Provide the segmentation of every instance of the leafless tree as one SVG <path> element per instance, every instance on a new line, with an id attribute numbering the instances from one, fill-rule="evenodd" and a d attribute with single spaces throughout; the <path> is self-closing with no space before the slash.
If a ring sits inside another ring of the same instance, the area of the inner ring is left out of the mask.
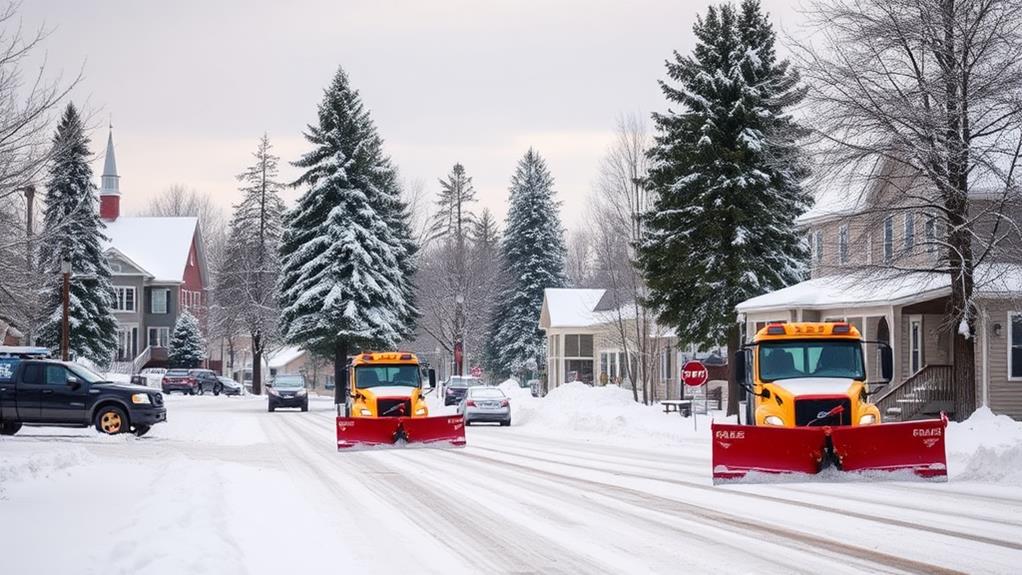
<path id="1" fill-rule="evenodd" d="M 604 313 L 614 326 L 614 338 L 627 359 L 623 368 L 632 386 L 634 400 L 649 403 L 657 400 L 656 382 L 659 376 L 660 355 L 663 350 L 665 330 L 657 324 L 655 314 L 644 304 L 647 288 L 635 263 L 635 249 L 645 233 L 641 216 L 653 205 L 652 193 L 643 185 L 648 167 L 646 153 L 650 142 L 643 122 L 638 116 L 631 115 L 619 118 L 616 137 L 601 163 L 599 176 L 593 195 L 591 220 L 596 225 L 594 246 L 596 266 L 594 280 L 607 290 L 611 309 Z"/>
<path id="2" fill-rule="evenodd" d="M 820 0 L 807 12 L 816 30 L 810 41 L 792 41 L 810 85 L 807 118 L 816 130 L 820 170 L 848 174 L 864 174 L 872 187 L 882 186 L 887 193 L 873 209 L 877 218 L 866 227 L 873 229 L 891 212 L 926 213 L 940 233 L 919 234 L 920 240 L 939 246 L 940 258 L 886 257 L 872 263 L 873 267 L 905 272 L 931 271 L 949 274 L 952 292 L 946 318 L 953 335 L 957 417 L 966 417 L 976 408 L 974 346 L 970 340 L 975 331 L 977 266 L 1003 258 L 1006 250 L 1018 242 L 1018 193 L 1019 152 L 1022 146 L 1022 3 L 1012 0 Z"/>
<path id="3" fill-rule="evenodd" d="M 29 335 L 40 318 L 37 312 L 40 275 L 34 269 L 34 252 L 43 238 L 36 233 L 34 239 L 29 224 L 36 220 L 26 201 L 36 207 L 41 198 L 32 199 L 42 172 L 52 152 L 50 126 L 58 106 L 81 79 L 81 72 L 66 82 L 60 76 L 50 77 L 45 65 L 25 71 L 25 62 L 40 51 L 47 36 L 47 31 L 40 28 L 33 33 L 26 34 L 17 17 L 20 2 L 8 2 L 0 8 L 0 228 L 0 319 Z"/>
<path id="4" fill-rule="evenodd" d="M 592 228 L 592 223 L 587 221 L 579 227 L 572 231 L 567 242 L 566 272 L 573 287 L 584 288 L 594 286 L 593 282 L 594 266 L 594 232 Z"/>

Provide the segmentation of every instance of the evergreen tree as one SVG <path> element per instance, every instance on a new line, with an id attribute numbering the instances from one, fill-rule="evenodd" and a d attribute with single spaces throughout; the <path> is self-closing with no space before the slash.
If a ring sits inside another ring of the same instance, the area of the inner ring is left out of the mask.
<path id="1" fill-rule="evenodd" d="M 794 220 L 810 206 L 812 200 L 799 185 L 805 174 L 795 142 L 806 133 L 787 112 L 805 96 L 797 72 L 775 56 L 775 33 L 756 0 L 744 0 L 738 10 L 726 3 L 709 9 L 705 18 L 699 18 L 694 27 L 697 43 L 692 58 L 675 54 L 675 61 L 666 63 L 669 81 L 660 81 L 663 94 L 682 109 L 653 116 L 657 131 L 654 145 L 648 153 L 652 164 L 647 183 L 659 197 L 645 219 L 648 233 L 640 248 L 640 265 L 650 289 L 649 302 L 663 323 L 676 327 L 680 340 L 707 345 L 727 343 L 730 349 L 738 349 L 739 335 L 735 305 L 744 300 L 801 280 L 807 254 Z M 732 386 L 730 409 L 737 409 L 738 389 Z"/>
<path id="2" fill-rule="evenodd" d="M 501 377 L 519 372 L 530 358 L 540 362 L 545 348 L 545 339 L 538 326 L 545 288 L 563 288 L 566 284 L 564 235 L 558 212 L 559 204 L 554 198 L 553 181 L 544 160 L 531 148 L 519 162 L 510 187 L 510 203 L 501 250 L 503 285 L 498 294 L 486 348 L 487 361 L 492 372 Z"/>
<path id="3" fill-rule="evenodd" d="M 452 240 L 457 245 L 463 248 L 467 232 L 467 228 L 474 223 L 474 217 L 467 205 L 476 201 L 474 188 L 470 177 L 469 178 L 462 164 L 456 162 L 446 179 L 440 179 L 441 190 L 437 203 L 438 209 L 431 229 L 432 237 Z"/>
<path id="4" fill-rule="evenodd" d="M 411 238 L 407 208 L 400 196 L 395 169 L 382 151 L 382 141 L 357 91 L 352 88 L 343 69 L 338 70 L 318 109 L 318 125 L 309 126 L 305 136 L 313 148 L 294 164 L 306 170 L 294 185 L 309 186 L 287 218 L 281 243 L 282 268 L 278 288 L 281 311 L 281 330 L 286 341 L 322 355 L 335 356 L 335 375 L 339 376 L 350 347 L 391 348 L 413 332 L 416 313 L 412 298 L 415 246 Z"/>
<path id="5" fill-rule="evenodd" d="M 198 321 L 189 311 L 183 311 L 177 319 L 169 344 L 169 362 L 173 367 L 190 369 L 199 367 L 205 356 L 205 343 L 202 337 Z"/>
<path id="6" fill-rule="evenodd" d="M 73 104 L 69 104 L 60 121 L 53 142 L 53 150 L 46 190 L 43 240 L 41 244 L 39 270 L 49 278 L 43 298 L 48 314 L 39 332 L 38 344 L 54 349 L 60 348 L 62 336 L 63 283 L 61 273 L 61 261 L 70 261 L 72 270 L 69 304 L 69 350 L 104 366 L 110 362 L 117 348 L 116 321 L 112 314 L 113 294 L 110 271 L 101 247 L 103 224 L 98 215 L 97 194 L 89 161 L 91 154 L 88 147 L 89 141 L 81 118 Z"/>
<path id="7" fill-rule="evenodd" d="M 262 357 L 268 343 L 276 337 L 279 314 L 275 288 L 280 271 L 280 259 L 279 250 L 283 228 L 284 204 L 280 196 L 283 186 L 277 181 L 279 157 L 273 154 L 268 136 L 264 134 L 254 155 L 255 162 L 238 177 L 242 184 L 243 199 L 235 208 L 230 225 L 228 241 L 222 267 L 217 276 L 218 307 L 231 317 L 239 320 L 248 334 L 252 343 L 253 365 L 253 393 L 261 393 L 261 367 Z"/>

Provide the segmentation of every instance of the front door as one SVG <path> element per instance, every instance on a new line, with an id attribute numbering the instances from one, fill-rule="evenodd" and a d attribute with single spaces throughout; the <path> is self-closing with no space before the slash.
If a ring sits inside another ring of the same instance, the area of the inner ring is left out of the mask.
<path id="1" fill-rule="evenodd" d="M 44 420 L 54 423 L 82 423 L 85 418 L 85 408 L 88 391 L 88 384 L 79 378 L 77 386 L 72 387 L 67 378 L 75 375 L 62 365 L 49 364 L 44 367 L 43 380 L 45 385 L 41 394 L 41 413 Z"/>
<path id="2" fill-rule="evenodd" d="M 922 356 L 923 344 L 923 340 L 922 321 L 921 317 L 914 316 L 910 318 L 909 327 L 910 370 L 911 374 L 917 373 L 922 367 L 923 360 Z"/>

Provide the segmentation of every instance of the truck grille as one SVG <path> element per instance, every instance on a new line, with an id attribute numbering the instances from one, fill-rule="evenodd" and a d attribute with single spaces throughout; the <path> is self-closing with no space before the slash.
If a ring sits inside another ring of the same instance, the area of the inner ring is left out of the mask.
<path id="1" fill-rule="evenodd" d="M 390 417 L 411 416 L 410 404 L 410 400 L 404 399 L 392 399 L 382 398 L 377 400 L 377 412 L 380 417 Z"/>
<path id="2" fill-rule="evenodd" d="M 846 397 L 836 397 L 832 398 L 808 399 L 796 399 L 795 408 L 796 426 L 805 426 L 816 420 L 813 426 L 840 425 L 850 425 L 851 419 L 851 407 L 850 400 Z M 839 405 L 844 406 L 844 412 L 830 417 L 818 418 L 820 414 L 829 411 Z"/>

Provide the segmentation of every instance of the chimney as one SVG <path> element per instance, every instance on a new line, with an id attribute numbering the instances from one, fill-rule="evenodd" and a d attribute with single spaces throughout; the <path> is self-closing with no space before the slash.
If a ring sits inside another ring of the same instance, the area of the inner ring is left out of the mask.
<path id="1" fill-rule="evenodd" d="M 112 125 L 109 132 L 103 173 L 101 177 L 100 202 L 100 218 L 106 221 L 115 221 L 119 216 L 120 193 L 119 188 L 119 177 L 117 173 L 112 136 Z"/>

